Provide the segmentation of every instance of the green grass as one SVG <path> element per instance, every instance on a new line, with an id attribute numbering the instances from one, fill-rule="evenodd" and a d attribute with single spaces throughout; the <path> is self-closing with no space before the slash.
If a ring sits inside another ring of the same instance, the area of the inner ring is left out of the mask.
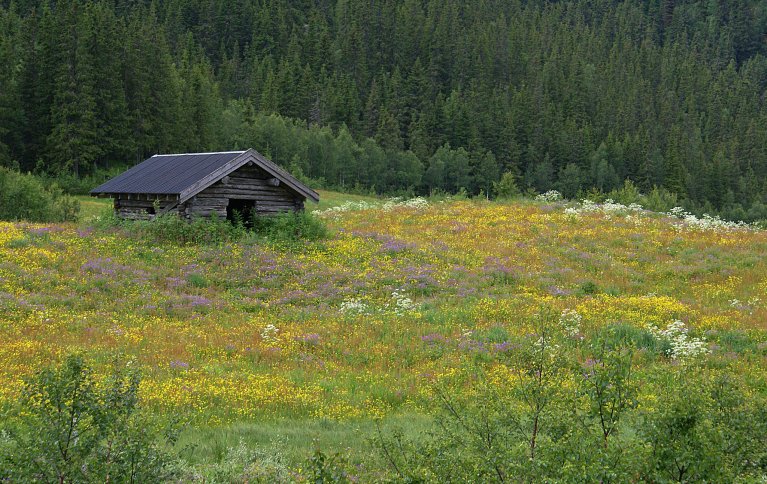
<path id="1" fill-rule="evenodd" d="M 97 216 L 103 215 L 112 209 L 112 199 L 108 198 L 98 198 L 87 196 L 77 196 L 75 197 L 80 203 L 79 221 L 85 221 Z"/>
<path id="2" fill-rule="evenodd" d="M 222 462 L 231 450 L 237 448 L 241 443 L 251 450 L 260 450 L 280 454 L 290 466 L 299 466 L 315 448 L 328 453 L 342 453 L 352 463 L 364 463 L 368 467 L 379 468 L 387 464 L 381 461 L 383 456 L 373 448 L 370 439 L 378 434 L 376 422 L 372 420 L 335 421 L 331 420 L 281 420 L 255 424 L 242 423 L 224 427 L 208 428 L 189 428 L 182 432 L 176 445 L 178 453 L 191 467 Z M 407 439 L 416 439 L 428 430 L 433 429 L 431 417 L 417 414 L 404 414 L 385 418 L 379 422 L 382 434 L 389 435 L 398 428 Z"/>

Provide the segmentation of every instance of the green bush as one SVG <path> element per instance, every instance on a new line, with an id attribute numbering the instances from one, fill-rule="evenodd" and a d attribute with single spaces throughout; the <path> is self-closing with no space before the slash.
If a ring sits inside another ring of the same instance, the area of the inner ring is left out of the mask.
<path id="1" fill-rule="evenodd" d="M 282 245 L 292 246 L 302 241 L 315 241 L 328 237 L 327 228 L 319 218 L 304 212 L 287 213 L 271 216 L 255 216 L 251 219 L 250 228 L 239 218 L 233 222 L 215 217 L 207 218 L 194 218 L 188 221 L 174 214 L 168 214 L 159 216 L 152 220 L 123 220 L 114 215 L 102 217 L 97 225 L 103 229 L 117 227 L 137 237 L 156 243 L 215 245 L 241 240 L 248 236 L 255 239 Z"/>
<path id="2" fill-rule="evenodd" d="M 304 212 L 296 212 L 294 213 L 286 213 L 270 216 L 256 216 L 252 218 L 253 233 L 274 243 L 291 245 L 303 240 L 310 241 L 315 241 L 328 237 L 328 232 L 326 227 L 322 221 L 314 215 Z"/>
<path id="3" fill-rule="evenodd" d="M 579 288 L 579 292 L 584 295 L 591 295 L 599 293 L 599 287 L 592 281 L 586 281 L 581 284 Z"/>
<path id="4" fill-rule="evenodd" d="M 649 210 L 659 212 L 667 212 L 681 203 L 676 194 L 661 187 L 653 187 L 649 194 L 646 195 L 641 203 L 643 207 Z"/>
<path id="5" fill-rule="evenodd" d="M 499 199 L 510 199 L 521 195 L 521 192 L 518 186 L 516 173 L 506 171 L 498 182 L 493 182 L 493 189 Z"/>
<path id="6" fill-rule="evenodd" d="M 129 221 L 118 221 L 117 224 L 138 237 L 157 243 L 189 244 L 202 245 L 216 245 L 240 239 L 245 235 L 246 229 L 240 224 L 233 224 L 227 221 L 216 217 L 206 218 L 193 218 L 192 221 L 188 221 L 174 214 L 166 214 L 151 220 Z"/>
<path id="7" fill-rule="evenodd" d="M 6 421 L 0 434 L 5 436 L 0 457 L 0 479 L 12 482 L 156 482 L 172 477 L 174 462 L 159 446 L 159 434 L 140 411 L 138 399 L 140 376 L 131 365 L 116 363 L 112 374 L 104 379 L 98 379 L 82 356 L 72 355 L 67 358 L 60 367 L 44 369 L 27 381 L 16 414 Z"/>
<path id="8" fill-rule="evenodd" d="M 64 194 L 60 188 L 54 184 L 47 186 L 38 178 L 30 174 L 24 174 L 0 167 L 0 219 L 13 221 L 22 220 L 33 222 L 59 222 L 76 220 L 79 210 L 79 202 L 75 199 Z"/>
<path id="9" fill-rule="evenodd" d="M 534 333 L 519 341 L 512 351 L 496 353 L 494 368 L 504 367 L 513 380 L 498 380 L 496 370 L 489 374 L 480 369 L 469 388 L 435 385 L 437 425 L 417 438 L 405 439 L 401 432 L 380 433 L 374 443 L 382 459 L 389 464 L 391 475 L 404 482 L 764 482 L 767 471 L 767 407 L 764 378 L 738 376 L 712 369 L 708 358 L 638 368 L 636 364 L 637 351 L 653 350 L 649 333 L 620 324 L 605 328 L 586 339 L 575 339 L 557 326 L 556 315 L 543 313 L 531 322 Z"/>
<path id="10" fill-rule="evenodd" d="M 607 197 L 627 206 L 633 203 L 643 204 L 645 197 L 639 191 L 635 184 L 630 180 L 626 179 L 623 186 L 619 189 L 615 189 L 610 192 Z"/>
<path id="11" fill-rule="evenodd" d="M 656 355 L 664 354 L 667 349 L 668 342 L 662 342 L 657 340 L 647 329 L 624 323 L 611 323 L 597 330 L 591 338 L 594 342 L 598 342 L 608 348 L 630 347 L 642 350 L 646 350 Z"/>

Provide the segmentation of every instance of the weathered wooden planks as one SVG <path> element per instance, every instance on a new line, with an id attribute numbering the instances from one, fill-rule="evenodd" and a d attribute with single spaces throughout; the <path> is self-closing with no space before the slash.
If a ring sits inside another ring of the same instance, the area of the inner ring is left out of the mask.
<path id="1" fill-rule="evenodd" d="M 256 214 L 264 216 L 286 212 L 303 210 L 305 198 L 273 175 L 255 164 L 245 164 L 233 172 L 222 176 L 219 180 L 187 199 L 181 198 L 184 202 L 179 204 L 179 196 L 156 196 L 137 194 L 119 195 L 115 202 L 115 210 L 120 217 L 131 219 L 153 219 L 157 214 L 168 213 L 175 213 L 185 218 L 217 216 L 224 219 L 232 213 L 233 200 L 253 200 L 253 209 Z"/>

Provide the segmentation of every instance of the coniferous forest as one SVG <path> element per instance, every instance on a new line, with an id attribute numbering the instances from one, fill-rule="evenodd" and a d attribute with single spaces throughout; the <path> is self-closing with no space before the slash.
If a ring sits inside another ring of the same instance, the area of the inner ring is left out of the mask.
<path id="1" fill-rule="evenodd" d="M 129 165 L 155 153 L 255 148 L 294 171 L 332 187 L 397 192 L 466 191 L 470 194 L 491 193 L 503 173 L 513 172 L 521 189 L 558 190 L 569 197 L 594 189 L 607 193 L 630 179 L 644 192 L 658 187 L 673 193 L 689 207 L 746 219 L 767 219 L 767 4 L 761 0 L 575 0 L 571 1 L 459 0 L 302 0 L 1 0 L 0 5 L 0 165 L 40 173 L 81 177 L 115 166 Z"/>

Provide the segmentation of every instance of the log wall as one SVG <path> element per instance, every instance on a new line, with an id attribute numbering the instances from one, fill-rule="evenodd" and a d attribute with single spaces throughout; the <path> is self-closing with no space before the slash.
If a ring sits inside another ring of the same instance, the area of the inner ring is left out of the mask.
<path id="1" fill-rule="evenodd" d="M 299 211 L 304 209 L 304 198 L 289 189 L 266 172 L 255 166 L 244 166 L 205 189 L 189 200 L 171 209 L 166 213 L 176 213 L 188 219 L 195 217 L 209 217 L 214 214 L 221 219 L 226 219 L 229 201 L 233 199 L 254 200 L 256 213 L 260 215 L 272 215 L 289 211 Z M 167 207 L 176 202 L 172 200 L 159 200 L 159 211 L 154 204 L 155 200 L 148 197 L 121 195 L 114 203 L 116 213 L 120 218 L 150 220 Z"/>
<path id="2" fill-rule="evenodd" d="M 161 211 L 170 205 L 176 202 L 172 200 L 168 201 L 162 200 L 159 201 L 159 210 L 157 210 L 154 204 L 155 200 L 146 199 L 142 200 L 123 198 L 114 198 L 114 209 L 119 218 L 134 220 L 151 220 L 156 216 L 155 212 Z M 168 213 L 178 213 L 178 207 L 168 210 Z"/>
<path id="3" fill-rule="evenodd" d="M 255 210 L 258 215 L 271 215 L 283 212 L 304 210 L 304 199 L 278 182 L 269 174 L 256 167 L 250 166 L 245 166 L 202 191 L 185 204 L 184 213 L 187 217 L 196 216 L 209 216 L 214 212 L 221 218 L 226 218 L 229 199 L 255 200 Z"/>

